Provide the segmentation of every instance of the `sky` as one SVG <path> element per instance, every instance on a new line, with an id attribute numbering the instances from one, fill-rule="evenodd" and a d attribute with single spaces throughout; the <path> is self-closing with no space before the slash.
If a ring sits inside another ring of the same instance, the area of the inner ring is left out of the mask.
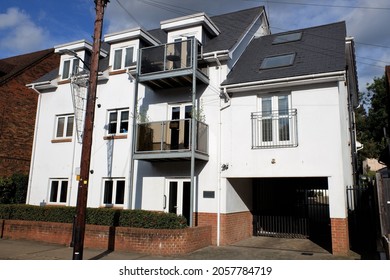
<path id="1" fill-rule="evenodd" d="M 140 26 L 147 30 L 157 28 L 162 20 L 173 18 L 200 12 L 204 12 L 211 16 L 264 5 L 268 17 L 272 34 L 281 32 L 331 23 L 345 21 L 347 28 L 347 35 L 355 39 L 356 56 L 359 86 L 359 91 L 366 91 L 366 83 L 372 83 L 374 78 L 383 76 L 385 65 L 390 65 L 390 0 L 270 0 L 266 1 L 252 0 L 110 0 L 105 11 L 103 35 Z M 93 0 L 69 0 L 65 1 L 51 0 L 1 0 L 0 7 L 0 59 L 49 48 L 66 43 L 84 39 L 92 41 L 95 13 Z"/>

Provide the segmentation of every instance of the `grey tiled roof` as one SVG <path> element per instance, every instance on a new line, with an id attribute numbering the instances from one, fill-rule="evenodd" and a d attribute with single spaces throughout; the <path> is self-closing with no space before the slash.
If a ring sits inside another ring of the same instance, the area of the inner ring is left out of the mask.
<path id="1" fill-rule="evenodd" d="M 345 22 L 341 22 L 309 28 L 298 30 L 302 32 L 302 39 L 297 41 L 279 44 L 272 44 L 275 37 L 279 35 L 292 32 L 286 32 L 277 34 L 269 35 L 255 39 L 251 42 L 230 73 L 227 78 L 221 85 L 225 85 L 290 77 L 331 72 L 344 70 L 346 66 L 345 49 L 345 45 L 346 31 Z M 289 53 L 295 53 L 295 59 L 293 64 L 289 66 L 260 70 L 260 66 L 264 58 Z"/>
<path id="2" fill-rule="evenodd" d="M 245 33 L 251 24 L 258 15 L 263 11 L 263 7 L 257 7 L 215 16 L 211 16 L 210 18 L 216 25 L 222 33 L 217 36 L 207 40 L 203 45 L 205 53 L 210 52 L 221 50 L 228 50 L 232 48 L 240 39 Z M 162 43 L 166 43 L 167 39 L 167 33 L 160 29 L 155 29 L 147 31 Z"/>
<path id="3" fill-rule="evenodd" d="M 263 11 L 263 7 L 258 7 L 230 13 L 211 17 L 211 20 L 217 25 L 221 32 L 221 34 L 214 38 L 208 41 L 204 45 L 204 53 L 221 50 L 230 50 L 241 38 L 249 28 L 250 25 L 254 20 Z"/>

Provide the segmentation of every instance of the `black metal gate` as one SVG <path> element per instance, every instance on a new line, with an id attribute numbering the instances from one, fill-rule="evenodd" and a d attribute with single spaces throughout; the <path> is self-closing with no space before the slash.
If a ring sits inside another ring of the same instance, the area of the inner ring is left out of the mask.
<path id="1" fill-rule="evenodd" d="M 253 187 L 253 223 L 254 235 L 259 236 L 268 236 L 292 238 L 326 239 L 330 240 L 330 224 L 328 194 L 327 178 L 268 178 L 266 179 L 255 179 Z"/>
<path id="2" fill-rule="evenodd" d="M 360 186 L 347 187 L 348 219 L 350 244 L 351 250 L 352 250 L 358 253 L 364 258 L 371 258 L 376 251 L 376 243 L 378 224 L 378 219 L 374 186 L 371 182 L 370 183 Z"/>

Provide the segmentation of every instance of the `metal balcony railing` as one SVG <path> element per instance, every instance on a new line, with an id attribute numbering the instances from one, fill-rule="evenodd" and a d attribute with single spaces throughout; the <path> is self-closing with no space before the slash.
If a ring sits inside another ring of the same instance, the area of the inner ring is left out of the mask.
<path id="1" fill-rule="evenodd" d="M 148 47 L 140 49 L 140 70 L 139 74 L 142 75 L 174 70 L 192 68 L 193 62 L 193 44 L 197 44 L 197 53 L 194 55 L 201 56 L 202 52 L 201 44 L 196 39 L 192 38 L 193 39 L 178 41 L 173 43 L 169 43 L 157 46 Z"/>
<path id="2" fill-rule="evenodd" d="M 271 148 L 294 147 L 298 146 L 297 123 L 297 109 L 291 109 L 289 110 L 281 110 L 269 111 L 255 112 L 251 114 L 252 124 L 252 149 Z"/>
<path id="3" fill-rule="evenodd" d="M 136 138 L 137 140 L 135 154 L 150 153 L 187 152 L 191 150 L 191 119 L 181 119 L 179 120 L 175 120 L 141 123 L 137 124 Z M 197 140 L 195 151 L 199 153 L 208 154 L 208 125 L 199 121 L 196 121 L 196 129 L 195 129 Z"/>

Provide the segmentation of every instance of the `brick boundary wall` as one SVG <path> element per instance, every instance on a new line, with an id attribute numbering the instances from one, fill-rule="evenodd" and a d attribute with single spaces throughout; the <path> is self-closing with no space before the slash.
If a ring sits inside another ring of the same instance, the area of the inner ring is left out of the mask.
<path id="1" fill-rule="evenodd" d="M 174 255 L 185 254 L 211 245 L 211 226 L 204 226 L 182 229 L 145 229 L 121 227 L 114 227 L 94 225 L 86 225 L 84 244 L 85 248 L 107 249 L 125 252 L 130 251 L 148 254 L 159 255 Z M 70 246 L 72 235 L 72 224 L 63 223 L 43 222 L 15 220 L 0 220 L 1 230 L 0 237 L 7 239 L 20 239 L 46 242 Z"/>
<path id="2" fill-rule="evenodd" d="M 243 212 L 231 213 L 225 214 L 221 214 L 220 221 L 220 245 L 226 245 L 231 244 L 250 237 L 253 235 L 253 217 L 250 211 Z M 200 226 L 210 225 L 212 230 L 212 244 L 215 245 L 217 244 L 217 213 L 204 213 L 198 212 L 194 213 L 194 217 L 195 225 Z"/>
<path id="3" fill-rule="evenodd" d="M 331 226 L 332 248 L 332 254 L 337 255 L 348 255 L 350 251 L 349 239 L 348 222 L 348 218 L 331 218 Z"/>

